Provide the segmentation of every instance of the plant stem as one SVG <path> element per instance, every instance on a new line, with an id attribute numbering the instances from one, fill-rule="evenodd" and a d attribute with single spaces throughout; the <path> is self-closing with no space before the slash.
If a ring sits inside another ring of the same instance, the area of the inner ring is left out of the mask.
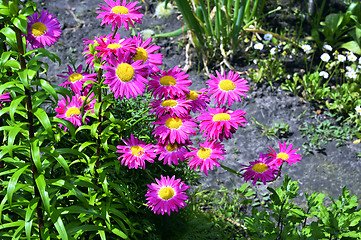
<path id="1" fill-rule="evenodd" d="M 43 211 L 41 207 L 42 203 L 42 202 L 39 190 L 35 181 L 35 180 L 38 175 L 39 174 L 32 157 L 31 151 L 31 147 L 29 156 L 31 163 L 32 175 L 34 186 L 34 191 L 35 197 L 39 198 L 39 201 L 36 208 L 39 231 L 39 238 L 42 239 L 42 232 L 44 227 L 43 216 Z M 34 131 L 33 127 L 34 123 L 34 117 L 32 111 L 32 99 L 31 90 L 27 88 L 25 88 L 25 92 L 27 105 L 27 115 L 29 126 L 29 142 L 33 137 L 34 139 Z M 24 56 L 24 50 L 23 43 L 21 35 L 21 31 L 18 28 L 14 27 L 13 30 L 15 31 L 20 62 L 21 70 L 25 70 L 26 69 L 26 65 Z"/>
<path id="2" fill-rule="evenodd" d="M 287 196 L 282 203 L 281 208 L 279 214 L 279 216 L 277 224 L 277 228 L 280 227 L 280 231 L 278 236 L 277 239 L 281 239 L 281 235 L 283 231 L 283 224 L 281 223 L 282 217 L 281 218 L 282 214 L 283 208 L 286 201 L 287 201 Z"/>
<path id="3" fill-rule="evenodd" d="M 97 77 L 98 83 L 98 101 L 101 105 L 99 109 L 98 121 L 100 122 L 100 123 L 97 130 L 98 131 L 97 144 L 97 160 L 95 164 L 95 174 L 98 178 L 98 174 L 96 170 L 100 167 L 99 166 L 101 155 L 101 141 L 100 137 L 102 130 L 102 105 L 101 86 L 101 81 L 103 69 L 99 69 Z"/>

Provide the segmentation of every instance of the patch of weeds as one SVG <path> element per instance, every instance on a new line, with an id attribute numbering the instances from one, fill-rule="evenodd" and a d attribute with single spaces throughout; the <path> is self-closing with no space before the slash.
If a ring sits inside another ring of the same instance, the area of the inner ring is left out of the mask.
<path id="1" fill-rule="evenodd" d="M 226 233 L 226 239 L 244 239 L 244 230 L 241 225 L 241 220 L 246 212 L 247 206 L 251 204 L 255 198 L 256 194 L 253 188 L 246 183 L 239 188 L 228 189 L 222 185 L 221 189 L 217 190 L 213 189 L 209 190 L 197 191 L 192 202 L 195 204 L 196 208 L 209 215 L 214 223 L 221 228 L 222 232 Z"/>
<path id="2" fill-rule="evenodd" d="M 351 140 L 354 135 L 356 130 L 346 122 L 341 123 L 342 117 L 340 117 L 332 121 L 328 119 L 321 121 L 317 119 L 317 123 L 313 123 L 311 124 L 305 123 L 301 126 L 299 128 L 303 137 L 306 137 L 306 142 L 302 146 L 304 151 L 306 155 L 310 153 L 315 150 L 318 151 L 322 151 L 327 143 L 331 141 L 336 141 L 336 146 L 340 146 Z"/>
<path id="3" fill-rule="evenodd" d="M 289 131 L 290 127 L 288 123 L 278 122 L 273 122 L 271 126 L 269 127 L 257 121 L 256 121 L 254 117 L 250 117 L 252 118 L 254 123 L 262 129 L 262 131 L 261 135 L 266 135 L 269 139 L 272 137 L 276 139 L 283 138 L 281 137 L 286 137 L 289 133 Z"/>

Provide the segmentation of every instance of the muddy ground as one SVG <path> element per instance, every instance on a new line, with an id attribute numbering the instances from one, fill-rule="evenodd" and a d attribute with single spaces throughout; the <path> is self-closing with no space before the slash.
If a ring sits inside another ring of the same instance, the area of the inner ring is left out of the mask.
<path id="1" fill-rule="evenodd" d="M 308 103 L 278 88 L 272 88 L 268 86 L 257 87 L 251 83 L 252 91 L 245 100 L 232 106 L 233 109 L 241 109 L 247 112 L 248 123 L 245 128 L 238 130 L 233 138 L 224 142 L 227 152 L 227 158 L 220 163 L 237 171 L 241 169 L 241 164 L 245 164 L 258 158 L 260 152 L 267 153 L 268 145 L 278 150 L 278 140 L 262 135 L 263 131 L 252 119 L 266 126 L 271 126 L 276 122 L 288 123 L 290 127 L 289 133 L 279 141 L 293 143 L 295 148 L 301 149 L 298 153 L 303 155 L 302 161 L 291 166 L 283 166 L 282 175 L 286 174 L 299 183 L 301 192 L 322 192 L 335 197 L 340 195 L 344 185 L 354 194 L 361 198 L 361 160 L 356 154 L 361 151 L 361 144 L 353 144 L 351 139 L 340 147 L 336 147 L 336 141 L 329 142 L 322 151 L 305 155 L 301 146 L 307 139 L 301 136 L 299 126 L 306 122 L 310 123 L 325 120 L 325 116 L 321 114 L 316 117 L 315 108 Z M 67 70 L 66 66 L 69 62 L 69 58 L 76 59 L 78 63 L 85 63 L 82 54 L 83 48 L 82 39 L 94 39 L 94 36 L 109 34 L 111 30 L 110 26 L 106 27 L 100 26 L 101 20 L 96 19 L 96 7 L 104 1 L 98 0 L 88 0 L 84 1 L 70 0 L 35 0 L 39 5 L 39 9 L 43 8 L 54 14 L 58 19 L 62 27 L 62 34 L 58 44 L 49 49 L 54 52 L 61 58 L 63 64 L 59 67 L 55 64 L 50 64 L 48 78 L 54 83 L 59 83 L 63 80 L 55 75 Z M 154 17 L 155 4 L 146 0 L 147 8 L 143 7 L 140 11 L 146 14 L 141 25 L 136 25 L 137 31 L 148 28 L 152 29 L 157 33 L 169 32 L 182 27 L 182 22 L 178 20 L 179 13 L 175 13 L 169 19 L 161 19 Z M 164 70 L 172 68 L 176 65 L 183 67 L 186 59 L 183 41 L 183 36 L 171 38 L 160 38 L 156 40 L 156 44 L 162 47 Z M 231 189 L 233 184 L 229 179 L 233 179 L 237 187 L 243 185 L 244 181 L 221 168 L 209 172 L 209 176 L 201 180 L 205 188 L 217 188 L 222 184 Z M 197 67 L 194 63 L 188 72 L 193 82 L 192 89 L 196 90 L 202 87 L 206 87 L 207 78 L 203 72 L 197 72 Z M 273 186 L 279 186 L 284 178 L 279 179 L 269 185 Z M 304 205 L 302 193 L 296 201 Z M 126 36 L 130 34 L 122 28 L 119 33 Z M 241 70 L 250 66 L 237 66 L 237 70 Z M 217 69 L 209 69 L 214 74 Z M 260 185 L 262 191 L 266 188 Z"/>

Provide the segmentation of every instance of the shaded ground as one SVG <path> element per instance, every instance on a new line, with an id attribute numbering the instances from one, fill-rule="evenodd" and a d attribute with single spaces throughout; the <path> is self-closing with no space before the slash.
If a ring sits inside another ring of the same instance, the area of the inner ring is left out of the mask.
<path id="1" fill-rule="evenodd" d="M 267 145 L 278 150 L 278 141 L 261 134 L 262 130 L 252 121 L 252 117 L 260 123 L 269 126 L 276 122 L 288 123 L 290 127 L 288 137 L 280 140 L 295 144 L 295 148 L 300 148 L 306 140 L 301 134 L 299 127 L 304 122 L 316 122 L 314 110 L 309 103 L 301 101 L 298 97 L 291 96 L 279 88 L 275 89 L 268 87 L 257 88 L 251 84 L 253 90 L 243 102 L 233 105 L 232 109 L 241 109 L 247 112 L 246 118 L 249 122 L 246 127 L 237 131 L 233 139 L 224 142 L 227 150 L 227 158 L 221 163 L 237 171 L 241 169 L 241 165 L 257 159 L 260 152 L 266 153 L 268 149 Z M 298 181 L 301 192 L 322 192 L 335 197 L 340 196 L 343 186 L 347 186 L 351 193 L 361 197 L 361 190 L 359 181 L 361 177 L 361 159 L 357 157 L 357 152 L 361 152 L 361 144 L 353 144 L 351 140 L 341 147 L 337 147 L 335 142 L 328 143 L 322 153 L 315 152 L 306 156 L 300 151 L 303 156 L 302 162 L 289 166 L 283 166 L 282 175 L 287 174 L 294 180 Z M 111 28 L 100 27 L 101 20 L 96 19 L 96 7 L 104 1 L 98 0 L 88 0 L 84 1 L 66 0 L 54 1 L 34 0 L 39 3 L 39 8 L 43 8 L 54 14 L 58 19 L 63 27 L 61 37 L 58 43 L 50 49 L 62 59 L 62 67 L 51 64 L 48 75 L 49 79 L 55 83 L 63 81 L 57 75 L 66 70 L 66 66 L 69 62 L 69 57 L 77 59 L 79 64 L 84 62 L 81 52 L 83 51 L 82 39 L 92 39 L 96 36 L 110 34 Z M 176 65 L 185 66 L 185 51 L 182 45 L 182 36 L 171 39 L 158 39 L 157 45 L 162 47 L 161 51 L 164 55 L 164 69 L 172 68 Z M 179 28 L 183 25 L 176 18 L 178 14 L 175 14 L 168 19 L 157 19 L 153 17 L 154 5 L 150 4 L 142 25 L 137 25 L 140 29 L 151 28 L 157 33 L 162 32 L 169 32 Z M 232 189 L 230 178 L 235 180 L 236 186 L 241 186 L 244 182 L 230 173 L 218 167 L 202 180 L 203 186 L 211 188 L 218 188 L 220 183 Z M 208 79 L 201 72 L 197 73 L 194 65 L 188 72 L 193 82 L 192 89 L 196 90 L 207 85 L 205 83 Z M 282 178 L 270 185 L 277 186 L 281 184 Z M 129 35 L 122 27 L 120 35 Z M 214 73 L 218 69 L 209 70 Z M 302 195 L 297 201 L 301 202 Z M 145 14 L 145 7 L 141 11 Z M 321 114 L 320 121 L 324 119 Z M 261 189 L 266 189 L 262 185 Z"/>

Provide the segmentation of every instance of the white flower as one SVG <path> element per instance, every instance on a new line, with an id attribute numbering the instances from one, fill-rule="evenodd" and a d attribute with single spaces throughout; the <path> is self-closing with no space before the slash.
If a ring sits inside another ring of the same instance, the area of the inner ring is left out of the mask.
<path id="1" fill-rule="evenodd" d="M 340 54 L 337 56 L 337 57 L 340 62 L 345 62 L 346 61 L 346 57 L 344 55 Z"/>
<path id="2" fill-rule="evenodd" d="M 152 37 L 153 34 L 154 36 L 155 32 L 151 29 L 145 29 L 140 32 L 143 37 L 143 40 L 146 40 Z"/>
<path id="3" fill-rule="evenodd" d="M 356 113 L 360 114 L 361 116 L 361 106 L 357 106 L 355 109 Z"/>
<path id="4" fill-rule="evenodd" d="M 326 45 L 323 46 L 323 47 L 325 50 L 332 51 L 332 47 L 331 46 L 326 44 Z"/>
<path id="5" fill-rule="evenodd" d="M 254 45 L 254 49 L 263 50 L 263 46 L 264 47 L 262 43 L 257 43 Z"/>
<path id="6" fill-rule="evenodd" d="M 346 72 L 346 76 L 349 78 L 354 79 L 356 79 L 357 75 L 356 72 L 352 70 L 353 71 L 350 71 Z"/>
<path id="7" fill-rule="evenodd" d="M 361 56 L 358 61 L 358 62 L 361 66 Z"/>
<path id="8" fill-rule="evenodd" d="M 301 47 L 305 53 L 310 53 L 310 52 L 312 49 L 310 45 L 302 45 Z"/>
<path id="9" fill-rule="evenodd" d="M 322 70 L 319 74 L 319 76 L 321 76 L 326 79 L 328 79 L 329 75 L 327 72 L 323 71 Z"/>
<path id="10" fill-rule="evenodd" d="M 347 71 L 355 71 L 349 66 L 347 66 L 345 67 Z"/>
<path id="11" fill-rule="evenodd" d="M 267 41 L 270 41 L 273 37 L 273 35 L 269 33 L 268 33 L 264 35 L 264 39 Z"/>
<path id="12" fill-rule="evenodd" d="M 291 75 L 288 74 L 286 77 L 287 79 L 291 79 Z"/>
<path id="13" fill-rule="evenodd" d="M 351 54 L 347 55 L 347 60 L 353 62 L 354 62 L 358 59 L 357 58 L 352 52 Z"/>
<path id="14" fill-rule="evenodd" d="M 165 2 L 159 2 L 155 10 L 155 16 L 159 17 L 160 18 L 168 18 L 173 12 L 173 8 L 172 4 L 168 2 L 167 7 L 166 9 L 165 6 Z"/>
<path id="15" fill-rule="evenodd" d="M 321 58 L 322 61 L 327 62 L 330 60 L 330 57 L 328 53 L 323 53 L 320 58 Z"/>
<path id="16" fill-rule="evenodd" d="M 272 47 L 274 48 L 271 48 L 270 53 L 272 55 L 276 54 L 277 51 L 279 51 L 276 47 Z"/>

